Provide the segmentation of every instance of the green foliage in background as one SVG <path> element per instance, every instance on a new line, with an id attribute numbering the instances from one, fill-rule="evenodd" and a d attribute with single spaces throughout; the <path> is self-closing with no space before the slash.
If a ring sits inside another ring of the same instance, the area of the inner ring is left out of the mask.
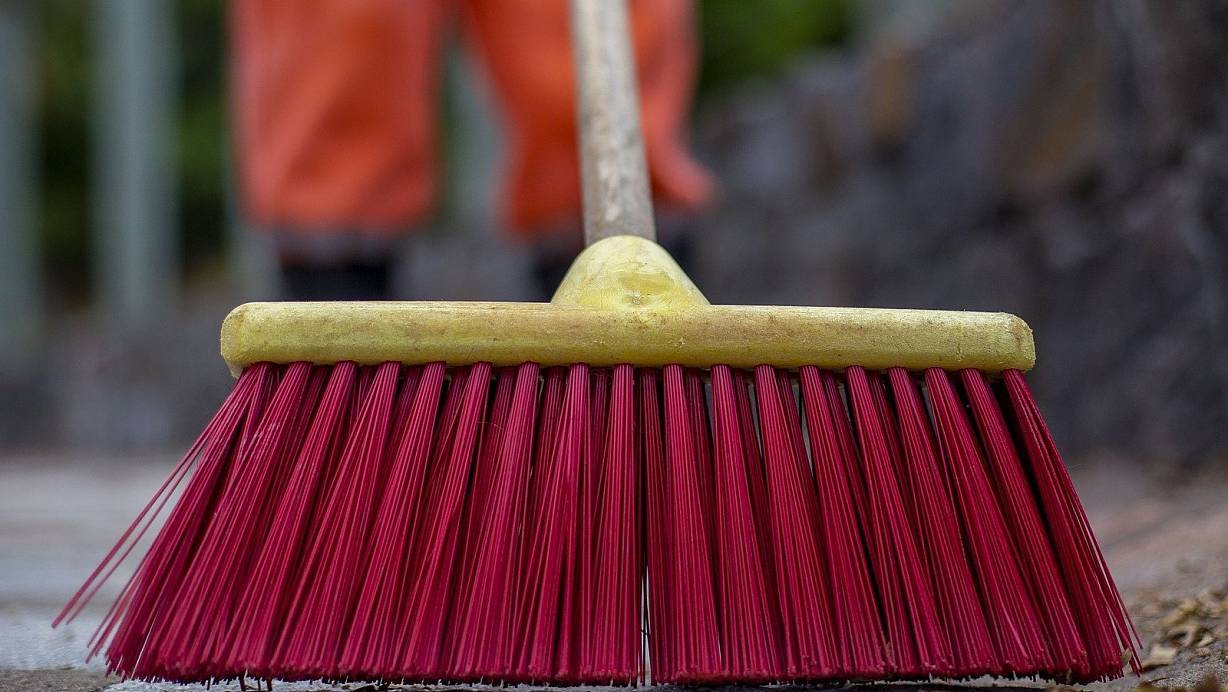
<path id="1" fill-rule="evenodd" d="M 748 79 L 776 74 L 799 54 L 846 43 L 853 28 L 853 0 L 704 0 L 700 5 L 700 23 L 703 51 L 699 83 L 700 97 L 717 92 Z"/>
<path id="2" fill-rule="evenodd" d="M 88 187 L 90 159 L 88 153 L 92 134 L 89 130 L 90 84 L 87 37 L 88 5 L 70 0 L 48 0 L 39 8 L 38 25 L 41 30 L 37 39 L 40 50 L 37 114 L 39 151 L 38 172 L 39 219 L 45 272 L 58 285 L 76 293 L 86 286 L 91 278 L 89 221 L 91 217 Z"/>
<path id="3" fill-rule="evenodd" d="M 38 111 L 40 230 L 46 274 L 69 300 L 87 299 L 92 280 L 91 237 L 93 200 L 90 195 L 92 140 L 91 118 L 93 75 L 91 21 L 94 4 L 80 0 L 43 0 L 38 11 L 40 62 Z M 178 96 L 175 152 L 181 256 L 187 271 L 214 262 L 223 254 L 228 220 L 225 49 L 225 3 L 218 0 L 175 0 Z M 699 87 L 701 96 L 717 93 L 748 79 L 776 74 L 799 54 L 839 44 L 848 38 L 852 24 L 851 0 L 705 0 L 698 5 L 703 54 Z"/>
<path id="4" fill-rule="evenodd" d="M 39 126 L 39 219 L 45 274 L 71 303 L 88 296 L 93 272 L 92 249 L 93 204 L 89 183 L 93 173 L 92 144 L 95 134 L 91 121 L 95 85 L 93 56 L 96 37 L 89 32 L 94 10 L 92 3 L 75 0 L 44 0 L 37 13 L 40 75 L 36 120 Z M 223 251 L 226 225 L 226 169 L 225 18 L 224 5 L 216 0 L 178 0 L 175 10 L 176 36 L 177 125 L 172 146 L 176 170 L 178 219 L 182 262 L 189 270 L 216 259 Z"/>
<path id="5" fill-rule="evenodd" d="M 229 140 L 227 136 L 227 105 L 225 57 L 226 44 L 224 4 L 214 0 L 177 0 L 176 27 L 179 48 L 179 115 L 177 148 L 179 221 L 181 229 L 181 255 L 187 269 L 218 257 L 223 252 L 227 213 L 227 193 Z"/>

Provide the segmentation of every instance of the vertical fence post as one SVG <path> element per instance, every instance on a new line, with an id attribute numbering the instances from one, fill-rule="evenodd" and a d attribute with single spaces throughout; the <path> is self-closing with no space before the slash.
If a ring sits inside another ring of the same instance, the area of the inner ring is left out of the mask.
<path id="1" fill-rule="evenodd" d="M 93 187 L 97 220 L 98 289 L 107 318 L 120 328 L 147 328 L 155 325 L 173 307 L 177 293 L 178 255 L 174 173 L 175 99 L 176 95 L 173 4 L 162 0 L 96 0 L 94 30 L 96 72 L 95 89 L 95 173 Z"/>
<path id="2" fill-rule="evenodd" d="M 17 371 L 31 364 L 37 352 L 43 327 L 45 306 L 39 288 L 39 248 L 35 215 L 35 172 L 34 145 L 37 140 L 33 117 L 35 90 L 35 4 L 22 2 L 0 2 L 0 369 Z"/>

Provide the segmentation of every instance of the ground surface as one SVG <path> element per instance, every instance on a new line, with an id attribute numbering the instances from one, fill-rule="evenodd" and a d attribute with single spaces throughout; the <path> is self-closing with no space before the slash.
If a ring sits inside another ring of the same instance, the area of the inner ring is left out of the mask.
<path id="1" fill-rule="evenodd" d="M 169 458 L 157 457 L 120 462 L 72 457 L 0 458 L 0 690 L 141 691 L 168 688 L 105 678 L 97 664 L 83 663 L 85 643 L 114 591 L 102 595 L 77 623 L 53 631 L 47 623 L 154 489 L 168 468 Z M 1118 465 L 1091 463 L 1074 467 L 1075 479 L 1143 640 L 1149 668 L 1143 675 L 1096 688 L 1112 690 L 1130 689 L 1142 685 L 1199 688 L 1199 692 L 1228 690 L 1228 623 L 1228 471 L 1174 484 L 1155 474 L 1124 470 Z M 1025 684 L 984 681 L 971 687 L 1019 688 Z M 277 685 L 278 689 L 337 689 L 330 687 Z M 924 685 L 923 689 L 964 689 L 970 686 Z M 896 685 L 879 689 L 915 689 Z"/>

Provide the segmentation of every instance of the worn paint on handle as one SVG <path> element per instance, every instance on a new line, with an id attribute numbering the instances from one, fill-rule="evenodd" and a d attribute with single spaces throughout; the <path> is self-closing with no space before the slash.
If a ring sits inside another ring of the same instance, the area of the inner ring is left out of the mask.
<path id="1" fill-rule="evenodd" d="M 571 0 L 571 28 L 577 87 L 577 116 L 583 199 L 584 231 L 587 245 L 616 235 L 634 235 L 649 239 L 656 239 L 648 174 L 641 129 L 634 60 L 630 45 L 626 6 L 623 0 Z"/>

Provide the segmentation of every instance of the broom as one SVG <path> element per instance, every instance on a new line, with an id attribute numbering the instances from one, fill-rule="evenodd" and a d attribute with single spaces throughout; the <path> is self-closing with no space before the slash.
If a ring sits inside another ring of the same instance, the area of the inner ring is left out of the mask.
<path id="1" fill-rule="evenodd" d="M 996 675 L 1086 681 L 1118 678 L 1127 660 L 1137 672 L 1136 636 L 1060 457 L 1022 374 L 1035 361 L 1031 331 L 1016 317 L 997 313 L 711 305 L 653 239 L 653 224 L 622 2 L 574 0 L 573 21 L 579 84 L 586 248 L 549 304 L 455 302 L 253 303 L 236 308 L 222 325 L 222 352 L 238 383 L 204 431 L 55 622 L 74 618 L 170 505 L 169 515 L 89 644 L 114 673 L 148 680 L 301 679 L 573 684 L 744 683 Z"/>

